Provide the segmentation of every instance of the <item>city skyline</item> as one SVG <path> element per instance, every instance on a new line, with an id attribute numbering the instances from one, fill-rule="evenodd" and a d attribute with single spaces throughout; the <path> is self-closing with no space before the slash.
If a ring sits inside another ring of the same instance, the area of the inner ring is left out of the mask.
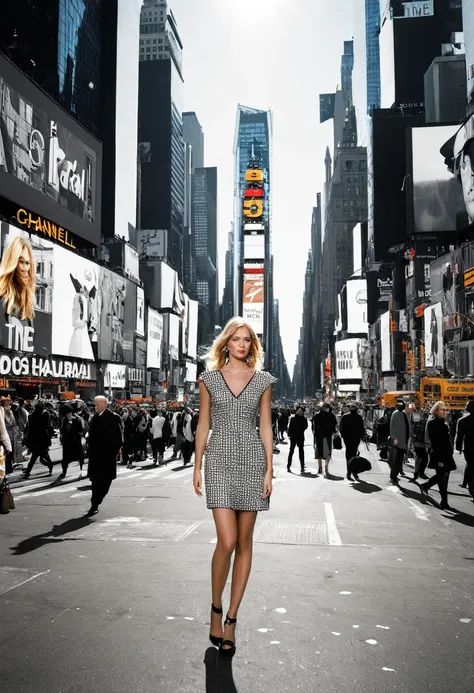
<path id="1" fill-rule="evenodd" d="M 291 5 L 277 1 L 262 3 L 258 11 L 247 1 L 222 3 L 215 0 L 202 0 L 197 8 L 189 6 L 189 0 L 170 0 L 170 6 L 175 16 L 184 46 L 183 65 L 185 110 L 195 111 L 202 125 L 205 137 L 205 166 L 217 166 L 219 174 L 218 203 L 219 291 L 221 296 L 225 274 L 225 255 L 233 214 L 233 145 L 237 104 L 273 112 L 274 130 L 273 153 L 273 199 L 272 222 L 275 263 L 274 295 L 280 302 L 280 323 L 285 356 L 291 374 L 297 351 L 307 255 L 311 240 L 311 216 L 317 193 L 323 190 L 325 149 L 333 142 L 332 122 L 319 126 L 319 93 L 330 92 L 340 83 L 340 59 L 344 41 L 352 38 L 355 7 L 350 0 L 338 0 L 327 7 L 320 1 L 301 0 Z M 287 29 L 291 24 L 299 28 L 295 39 Z M 248 22 L 250 6 L 254 22 Z M 255 72 L 256 58 L 261 71 Z"/>

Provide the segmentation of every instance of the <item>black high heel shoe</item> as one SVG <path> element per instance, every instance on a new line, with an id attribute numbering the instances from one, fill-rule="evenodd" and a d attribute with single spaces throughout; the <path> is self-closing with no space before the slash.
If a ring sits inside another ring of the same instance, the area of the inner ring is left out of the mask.
<path id="1" fill-rule="evenodd" d="M 211 642 L 214 646 L 218 647 L 221 645 L 222 641 L 222 637 L 215 636 L 210 633 L 209 638 Z M 222 615 L 223 612 L 222 607 L 220 608 L 215 607 L 213 603 L 212 606 L 212 612 L 216 613 L 217 614 Z"/>
<path id="2" fill-rule="evenodd" d="M 228 640 L 223 640 L 220 645 L 219 651 L 222 656 L 229 657 L 233 657 L 236 652 L 236 647 L 235 642 Z M 237 623 L 237 618 L 231 618 L 227 615 L 223 625 L 232 625 Z M 223 647 L 225 644 L 227 647 Z"/>

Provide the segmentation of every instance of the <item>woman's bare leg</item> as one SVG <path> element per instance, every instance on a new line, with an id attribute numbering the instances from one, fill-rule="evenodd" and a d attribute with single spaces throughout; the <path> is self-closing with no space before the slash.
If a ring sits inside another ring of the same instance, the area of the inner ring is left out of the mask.
<path id="1" fill-rule="evenodd" d="M 253 542 L 253 535 L 257 512 L 249 512 L 239 511 L 237 514 L 237 540 L 232 577 L 231 594 L 230 605 L 228 611 L 229 618 L 236 618 L 247 584 L 251 569 L 252 562 Z M 234 640 L 234 633 L 235 625 L 225 626 L 224 633 L 224 639 Z"/>
<path id="2" fill-rule="evenodd" d="M 237 520 L 235 511 L 223 508 L 213 509 L 214 522 L 216 526 L 217 542 L 212 560 L 211 569 L 212 595 L 212 602 L 216 608 L 221 608 L 222 604 L 222 595 L 224 591 L 230 568 L 231 557 L 236 547 L 237 539 Z M 222 616 L 213 612 L 211 613 L 211 634 L 221 638 L 222 635 Z"/>

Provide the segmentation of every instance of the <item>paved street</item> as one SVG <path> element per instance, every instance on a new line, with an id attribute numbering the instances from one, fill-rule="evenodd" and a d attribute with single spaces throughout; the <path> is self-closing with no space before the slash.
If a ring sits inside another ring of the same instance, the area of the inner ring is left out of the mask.
<path id="1" fill-rule="evenodd" d="M 51 481 L 39 464 L 27 482 L 17 473 L 11 478 L 18 510 L 0 518 L 1 669 L 2 693 L 125 693 L 250 692 L 317 691 L 344 693 L 403 691 L 410 693 L 471 693 L 474 689 L 474 563 L 474 505 L 460 486 L 461 469 L 452 475 L 450 504 L 461 512 L 455 516 L 423 501 L 415 484 L 402 480 L 403 492 L 389 487 L 386 462 L 379 462 L 373 447 L 370 455 L 373 467 L 360 484 L 347 482 L 342 452 L 335 452 L 332 481 L 315 476 L 314 463 L 308 464 L 309 474 L 301 478 L 297 461 L 293 460 L 294 474 L 286 473 L 286 445 L 275 458 L 276 479 L 270 512 L 258 517 L 253 571 L 237 627 L 237 653 L 232 664 L 216 660 L 216 650 L 208 646 L 209 567 L 214 541 L 213 523 L 203 501 L 192 494 L 191 471 L 174 462 L 158 470 L 145 463 L 132 471 L 120 466 L 119 475 L 97 517 L 85 518 L 91 496 L 87 480 L 78 480 L 77 466 L 63 483 L 57 484 L 58 466 Z"/>

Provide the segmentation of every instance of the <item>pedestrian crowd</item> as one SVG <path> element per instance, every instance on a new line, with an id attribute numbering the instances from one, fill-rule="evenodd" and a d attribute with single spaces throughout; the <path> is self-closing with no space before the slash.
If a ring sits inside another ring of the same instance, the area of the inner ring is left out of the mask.
<path id="1" fill-rule="evenodd" d="M 38 399 L 26 403 L 23 399 L 0 398 L 0 490 L 8 489 L 7 478 L 17 468 L 22 468 L 24 478 L 29 478 L 37 460 L 48 468 L 48 477 L 53 475 L 53 463 L 50 454 L 53 439 L 58 438 L 62 448 L 61 471 L 58 477 L 58 483 L 66 478 L 69 465 L 78 461 L 81 479 L 87 459 L 87 477 L 91 480 L 92 492 L 90 515 L 95 514 L 116 475 L 117 464 L 123 464 L 132 469 L 134 464 L 151 458 L 153 466 L 163 465 L 181 458 L 184 466 L 190 464 L 194 450 L 194 443 L 199 413 L 189 407 L 170 410 L 154 405 L 149 407 L 109 405 L 106 398 L 100 396 L 95 398 L 94 405 L 95 412 L 81 400 L 54 403 Z M 172 456 L 165 459 L 166 449 L 172 449 Z"/>

